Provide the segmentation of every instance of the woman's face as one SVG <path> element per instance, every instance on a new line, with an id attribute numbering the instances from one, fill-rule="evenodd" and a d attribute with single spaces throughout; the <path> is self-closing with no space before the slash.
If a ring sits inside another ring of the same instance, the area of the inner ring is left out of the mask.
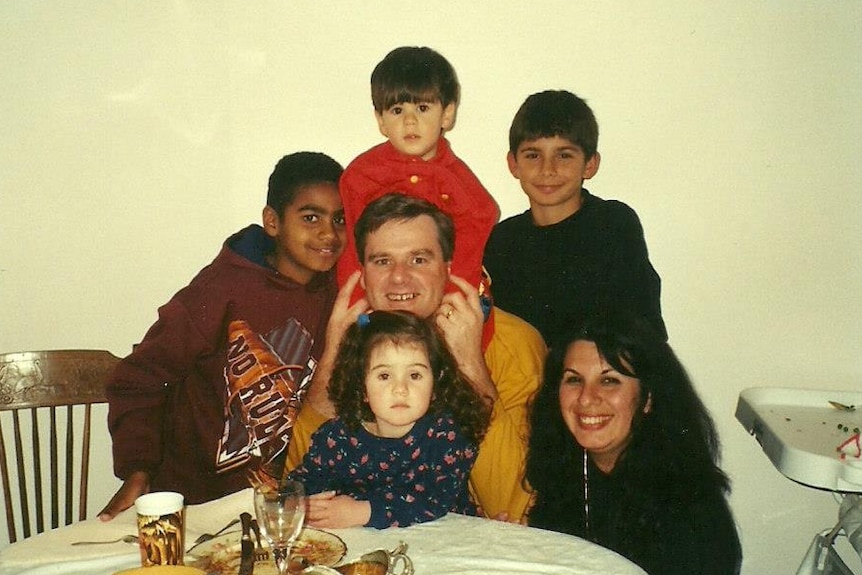
<path id="1" fill-rule="evenodd" d="M 633 421 L 641 403 L 640 397 L 641 387 L 639 380 L 617 372 L 599 353 L 595 343 L 586 341 L 577 341 L 570 344 L 564 358 L 562 376 L 559 388 L 559 401 L 563 419 L 576 440 L 589 454 L 598 467 L 606 473 L 611 471 L 631 439 Z M 650 404 L 649 400 L 642 409 L 645 414 L 650 410 Z"/>

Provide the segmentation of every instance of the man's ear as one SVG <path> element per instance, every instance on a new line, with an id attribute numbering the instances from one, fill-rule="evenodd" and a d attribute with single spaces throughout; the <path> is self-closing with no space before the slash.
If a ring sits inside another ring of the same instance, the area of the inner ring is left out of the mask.
<path id="1" fill-rule="evenodd" d="M 518 164 L 515 155 L 510 150 L 507 154 L 507 164 L 510 172 L 515 179 L 520 179 Z"/>
<path id="2" fill-rule="evenodd" d="M 601 158 L 599 153 L 597 152 L 586 162 L 583 179 L 590 179 L 598 172 Z"/>
<path id="3" fill-rule="evenodd" d="M 263 227 L 266 234 L 271 237 L 277 237 L 281 224 L 281 219 L 273 207 L 266 205 L 263 210 L 262 217 Z"/>
<path id="4" fill-rule="evenodd" d="M 383 119 L 383 114 L 375 110 L 374 114 L 377 121 L 379 131 L 385 138 L 389 138 L 388 131 L 385 126 Z"/>

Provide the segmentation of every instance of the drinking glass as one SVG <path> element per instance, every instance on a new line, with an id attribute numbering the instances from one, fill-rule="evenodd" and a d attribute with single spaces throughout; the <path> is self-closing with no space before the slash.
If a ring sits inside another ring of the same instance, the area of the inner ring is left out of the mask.
<path id="1" fill-rule="evenodd" d="M 306 506 L 304 488 L 301 482 L 289 480 L 283 480 L 276 486 L 261 485 L 254 488 L 254 506 L 257 520 L 263 534 L 269 542 L 280 575 L 286 574 L 288 570 L 290 551 L 293 544 L 300 532 L 305 518 Z"/>

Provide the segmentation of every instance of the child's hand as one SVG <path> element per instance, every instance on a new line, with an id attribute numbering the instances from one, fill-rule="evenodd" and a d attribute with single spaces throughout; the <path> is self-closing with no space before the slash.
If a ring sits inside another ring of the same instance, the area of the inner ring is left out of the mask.
<path id="1" fill-rule="evenodd" d="M 371 510 L 370 503 L 366 501 L 358 501 L 347 495 L 337 495 L 334 490 L 311 495 L 308 498 L 307 523 L 313 527 L 334 529 L 361 526 L 367 524 L 371 517 Z"/>
<path id="2" fill-rule="evenodd" d="M 103 510 L 99 513 L 99 519 L 104 522 L 110 521 L 119 513 L 131 507 L 138 496 L 149 492 L 150 481 L 149 474 L 143 471 L 135 471 L 125 480 L 120 488 Z"/>

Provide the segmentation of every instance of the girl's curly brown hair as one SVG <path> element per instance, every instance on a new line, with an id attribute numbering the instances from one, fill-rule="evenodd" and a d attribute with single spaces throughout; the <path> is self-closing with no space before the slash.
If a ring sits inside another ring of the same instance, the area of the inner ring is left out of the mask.
<path id="1" fill-rule="evenodd" d="M 430 320 L 419 318 L 411 313 L 396 311 L 374 311 L 367 316 L 368 321 L 357 322 L 351 326 L 340 344 L 328 391 L 329 397 L 334 404 L 338 415 L 350 429 L 358 430 L 362 421 L 374 421 L 375 417 L 366 400 L 365 380 L 372 350 L 382 342 L 391 342 L 397 345 L 420 344 L 428 354 L 431 370 L 435 377 L 429 413 L 451 415 L 468 439 L 478 444 L 484 436 L 490 420 L 491 409 L 476 392 L 468 380 L 458 368 L 442 337 Z"/>

